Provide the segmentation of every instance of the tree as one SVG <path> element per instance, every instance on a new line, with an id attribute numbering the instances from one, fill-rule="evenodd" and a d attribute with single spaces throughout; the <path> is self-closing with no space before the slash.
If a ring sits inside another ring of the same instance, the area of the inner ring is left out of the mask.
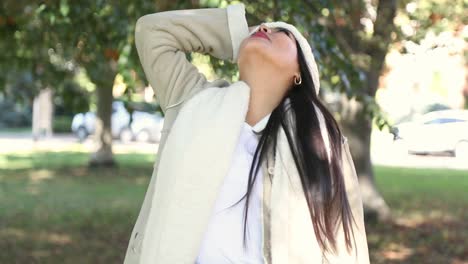
<path id="1" fill-rule="evenodd" d="M 0 44 L 1 49 L 9 52 L 1 52 L 0 57 L 0 92 L 6 93 L 18 101 L 32 104 L 32 100 L 38 93 L 40 89 L 47 87 L 57 87 L 71 79 L 72 75 L 72 65 L 68 64 L 64 59 L 63 48 L 57 41 L 53 40 L 53 35 L 49 32 L 41 30 L 41 22 L 35 15 L 38 8 L 22 0 L 18 1 L 3 1 L 0 6 L 0 33 L 2 37 Z"/>
<path id="2" fill-rule="evenodd" d="M 135 85 L 136 76 L 142 76 L 136 51 L 133 43 L 135 22 L 140 16 L 154 11 L 154 3 L 147 1 L 87 1 L 73 2 L 73 6 L 66 0 L 38 3 L 7 1 L 3 2 L 0 17 L 0 27 L 6 38 L 0 46 L 9 50 L 16 50 L 13 54 L 4 54 L 0 66 L 5 72 L 12 73 L 19 70 L 31 73 L 37 90 L 47 87 L 57 87 L 63 83 L 65 72 L 73 76 L 74 70 L 79 67 L 85 69 L 87 75 L 96 86 L 96 94 L 98 99 L 96 139 L 99 145 L 98 150 L 91 156 L 90 165 L 111 165 L 115 163 L 112 152 L 111 120 L 112 90 L 114 79 L 117 73 L 121 73 L 129 86 Z M 12 81 L 3 77 L 0 81 L 5 85 Z"/>
<path id="3" fill-rule="evenodd" d="M 68 46 L 73 48 L 72 57 L 75 62 L 84 68 L 91 81 L 96 85 L 97 105 L 97 121 L 95 134 L 99 149 L 91 156 L 90 165 L 111 165 L 115 163 L 112 152 L 112 144 L 111 121 L 113 96 L 112 89 L 116 73 L 122 73 L 127 83 L 131 85 L 133 80 L 131 71 L 140 64 L 133 43 L 135 22 L 141 16 L 154 10 L 154 4 L 147 1 L 82 1 L 78 4 L 74 2 L 72 7 L 66 0 L 46 5 L 41 14 L 43 21 L 48 21 L 47 26 L 50 30 L 60 28 L 58 39 Z"/>

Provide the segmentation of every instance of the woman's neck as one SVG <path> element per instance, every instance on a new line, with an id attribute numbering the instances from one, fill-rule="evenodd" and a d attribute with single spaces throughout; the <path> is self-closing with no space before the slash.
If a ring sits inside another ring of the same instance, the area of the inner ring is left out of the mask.
<path id="1" fill-rule="evenodd" d="M 264 76 L 260 73 L 256 72 L 255 76 L 251 77 L 251 75 L 240 75 L 240 80 L 245 82 L 250 88 L 250 97 L 247 115 L 246 116 L 246 121 L 250 126 L 254 126 L 256 124 L 262 119 L 273 111 L 279 104 L 283 98 L 284 95 L 283 90 L 278 83 L 279 83 L 275 78 L 271 78 L 271 76 Z"/>

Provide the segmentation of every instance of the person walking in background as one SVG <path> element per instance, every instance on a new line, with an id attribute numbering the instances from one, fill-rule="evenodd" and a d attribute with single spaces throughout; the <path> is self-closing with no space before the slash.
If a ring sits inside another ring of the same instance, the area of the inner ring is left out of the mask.
<path id="1" fill-rule="evenodd" d="M 132 232 L 125 258 L 124 264 L 149 263 L 167 264 L 184 263 L 216 264 L 229 263 L 299 263 L 369 263 L 369 257 L 360 190 L 347 139 L 342 133 L 336 121 L 318 97 L 320 85 L 318 69 L 310 46 L 302 34 L 292 25 L 281 21 L 264 23 L 249 30 L 243 4 L 236 4 L 223 8 L 209 8 L 160 12 L 143 16 L 137 21 L 135 37 L 138 54 L 147 78 L 165 115 L 165 122 L 153 173 L 139 215 Z M 209 53 L 215 57 L 237 63 L 239 70 L 239 81 L 231 83 L 221 78 L 210 82 L 186 58 L 186 52 Z"/>

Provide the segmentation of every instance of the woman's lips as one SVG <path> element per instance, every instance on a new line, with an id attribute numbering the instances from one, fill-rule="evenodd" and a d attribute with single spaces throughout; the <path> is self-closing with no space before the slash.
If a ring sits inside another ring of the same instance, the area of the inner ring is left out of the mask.
<path id="1" fill-rule="evenodd" d="M 261 31 L 258 31 L 251 36 L 255 37 L 264 38 L 268 40 L 270 40 L 266 33 L 265 33 Z"/>

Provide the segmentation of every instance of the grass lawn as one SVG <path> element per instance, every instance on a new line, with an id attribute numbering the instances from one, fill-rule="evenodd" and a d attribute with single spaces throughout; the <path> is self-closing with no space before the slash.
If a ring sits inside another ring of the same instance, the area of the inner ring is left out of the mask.
<path id="1" fill-rule="evenodd" d="M 14 153 L 0 155 L 0 263 L 122 263 L 130 233 L 136 218 L 151 175 L 154 156 L 147 154 L 116 154 L 119 167 L 114 169 L 89 169 L 85 166 L 88 156 L 86 152 L 68 152 Z M 367 223 L 366 227 L 372 263 L 468 263 L 468 207 L 468 171 L 433 170 L 381 167 L 376 167 L 376 180 L 379 187 L 398 220 L 393 224 Z"/>
<path id="2" fill-rule="evenodd" d="M 32 133 L 32 128 L 30 127 L 1 127 L 0 130 L 0 134 L 5 133 Z"/>
<path id="3" fill-rule="evenodd" d="M 451 264 L 468 263 L 468 202 L 468 171 L 435 169 L 416 169 L 375 166 L 377 184 L 387 202 L 392 209 L 397 223 L 384 225 L 368 223 L 366 229 L 371 257 L 371 263 L 446 263 Z"/>

